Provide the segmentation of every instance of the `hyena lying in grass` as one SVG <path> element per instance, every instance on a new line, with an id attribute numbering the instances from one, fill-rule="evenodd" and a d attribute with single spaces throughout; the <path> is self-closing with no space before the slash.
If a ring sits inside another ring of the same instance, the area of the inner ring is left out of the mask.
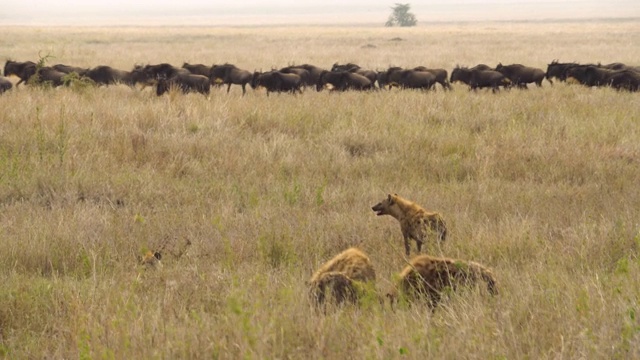
<path id="1" fill-rule="evenodd" d="M 337 305 L 346 302 L 356 303 L 358 299 L 368 287 L 375 283 L 376 275 L 370 260 L 361 250 L 354 248 L 350 248 L 335 256 L 321 267 L 315 273 L 307 283 L 310 288 L 310 295 L 312 303 L 317 307 L 323 306 L 328 301 L 333 300 Z"/>
<path id="2" fill-rule="evenodd" d="M 404 239 L 404 243 L 406 255 L 410 256 L 410 239 L 414 239 L 417 244 L 417 252 L 420 253 L 423 244 L 427 239 L 428 235 L 432 233 L 436 233 L 438 240 L 443 241 L 446 239 L 447 231 L 446 225 L 441 215 L 436 212 L 429 212 L 416 204 L 395 194 L 389 194 L 387 198 L 371 208 L 378 216 L 385 215 L 390 215 L 399 221 Z"/>
<path id="3" fill-rule="evenodd" d="M 142 266 L 144 266 L 144 268 L 153 269 L 161 268 L 162 266 L 161 259 L 162 257 L 160 252 L 156 251 L 157 252 L 147 251 L 140 261 Z"/>
<path id="4" fill-rule="evenodd" d="M 493 295 L 497 294 L 496 281 L 491 270 L 480 264 L 474 262 L 445 258 L 439 258 L 426 255 L 420 255 L 413 258 L 408 265 L 404 268 L 399 277 L 398 287 L 387 294 L 393 304 L 400 296 L 409 301 L 414 301 L 423 298 L 427 300 L 429 306 L 433 309 L 439 304 L 443 291 L 449 289 L 453 291 L 462 286 L 470 286 L 481 280 L 486 282 L 489 293 Z"/>
<path id="5" fill-rule="evenodd" d="M 184 239 L 184 241 L 179 241 L 178 239 L 169 237 L 164 239 L 159 247 L 152 251 L 150 250 L 145 252 L 143 256 L 139 258 L 140 263 L 145 268 L 151 269 L 162 268 L 161 258 L 162 260 L 162 254 L 168 254 L 172 256 L 174 260 L 180 259 L 187 251 L 191 244 L 190 239 Z"/>

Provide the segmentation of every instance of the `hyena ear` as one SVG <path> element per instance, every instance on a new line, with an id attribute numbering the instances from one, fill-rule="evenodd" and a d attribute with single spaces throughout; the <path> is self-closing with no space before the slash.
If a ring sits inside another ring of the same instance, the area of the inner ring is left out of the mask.
<path id="1" fill-rule="evenodd" d="M 162 256 L 161 253 L 156 251 L 153 255 L 157 260 L 161 260 Z"/>
<path id="2" fill-rule="evenodd" d="M 387 199 L 388 203 L 392 205 L 393 203 L 394 205 L 395 199 L 397 196 L 397 194 L 389 194 Z"/>

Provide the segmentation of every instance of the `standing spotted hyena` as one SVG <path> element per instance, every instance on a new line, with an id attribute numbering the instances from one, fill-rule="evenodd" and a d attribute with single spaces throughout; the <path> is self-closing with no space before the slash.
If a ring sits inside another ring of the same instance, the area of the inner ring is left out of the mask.
<path id="1" fill-rule="evenodd" d="M 412 259 L 400 274 L 398 288 L 387 294 L 393 303 L 400 293 L 408 300 L 415 300 L 419 298 L 426 298 L 430 307 L 435 308 L 440 301 L 442 292 L 447 288 L 454 291 L 461 286 L 470 286 L 481 280 L 487 283 L 488 291 L 493 295 L 497 294 L 496 281 L 491 270 L 480 264 L 474 262 L 445 258 L 439 258 L 426 255 L 419 255 Z"/>
<path id="2" fill-rule="evenodd" d="M 356 302 L 363 288 L 375 282 L 376 275 L 369 257 L 360 250 L 356 248 L 349 248 L 336 256 L 327 262 L 315 272 L 307 283 L 310 287 L 310 296 L 312 301 L 316 306 L 320 306 L 324 304 L 328 296 L 332 296 L 336 304 L 340 304 L 344 302 Z"/>
<path id="3" fill-rule="evenodd" d="M 423 244 L 430 233 L 436 233 L 439 241 L 443 241 L 446 239 L 447 231 L 446 225 L 441 215 L 436 212 L 429 212 L 416 204 L 395 194 L 389 194 L 387 198 L 371 208 L 378 216 L 385 215 L 391 215 L 399 221 L 404 239 L 404 243 L 406 255 L 410 256 L 410 239 L 414 239 L 417 244 L 417 252 L 420 253 Z"/>

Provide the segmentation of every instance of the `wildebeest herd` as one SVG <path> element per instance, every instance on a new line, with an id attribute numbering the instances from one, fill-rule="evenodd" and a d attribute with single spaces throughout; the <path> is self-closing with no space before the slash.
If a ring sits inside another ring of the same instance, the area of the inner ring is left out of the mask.
<path id="1" fill-rule="evenodd" d="M 54 87 L 65 85 L 77 80 L 84 81 L 99 86 L 104 85 L 123 84 L 133 87 L 139 84 L 143 86 L 155 86 L 158 97 L 171 89 L 177 89 L 185 93 L 194 92 L 208 95 L 212 86 L 227 86 L 228 93 L 233 85 L 240 85 L 244 96 L 247 84 L 254 89 L 262 87 L 269 93 L 299 93 L 308 88 L 320 91 L 329 87 L 333 91 L 389 89 L 393 88 L 431 90 L 438 84 L 445 90 L 450 90 L 452 82 L 460 82 L 468 85 L 471 90 L 490 88 L 493 92 L 512 87 L 526 89 L 528 84 L 542 85 L 544 78 L 552 84 L 554 80 L 565 81 L 572 79 L 588 87 L 611 87 L 617 90 L 638 91 L 640 87 L 640 66 L 630 66 L 622 63 L 598 64 L 561 63 L 555 60 L 548 64 L 547 70 L 518 64 L 504 65 L 500 63 L 493 68 L 484 64 L 468 67 L 456 66 L 449 75 L 448 70 L 421 66 L 411 68 L 391 67 L 383 71 L 365 69 L 354 63 L 335 64 L 329 69 L 308 64 L 288 66 L 264 72 L 241 69 L 230 63 L 209 65 L 184 63 L 181 68 L 165 63 L 153 65 L 135 65 L 132 70 L 126 71 L 103 65 L 87 68 L 59 64 L 51 66 L 44 66 L 31 61 L 21 62 L 7 60 L 4 67 L 4 76 L 17 76 L 20 80 L 15 84 L 48 84 Z M 13 88 L 12 82 L 0 75 L 0 93 Z"/>

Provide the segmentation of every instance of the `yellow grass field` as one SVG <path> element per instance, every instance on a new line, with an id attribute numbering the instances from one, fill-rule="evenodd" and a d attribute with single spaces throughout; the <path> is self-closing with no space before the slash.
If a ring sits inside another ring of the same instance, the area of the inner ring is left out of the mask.
<path id="1" fill-rule="evenodd" d="M 22 85 L 0 96 L 0 356 L 5 358 L 140 359 L 144 358 L 297 359 L 632 359 L 640 356 L 640 94 L 545 81 L 541 89 L 471 92 L 458 83 L 452 92 L 391 91 L 334 93 L 309 90 L 297 96 L 250 90 L 243 98 L 239 87 L 213 90 L 211 95 L 172 93 L 158 98 L 152 89 L 132 89 L 122 85 L 97 88 L 36 88 Z M 640 65 L 640 30 L 637 19 L 625 21 L 450 23 L 405 29 L 369 27 L 0 27 L 0 60 L 34 61 L 49 54 L 48 62 L 88 67 L 107 65 L 128 70 L 135 64 L 232 63 L 251 71 L 308 62 L 329 69 L 334 62 L 354 62 L 373 70 L 395 65 L 451 68 L 460 65 L 521 63 L 545 69 L 552 60 Z M 500 293 L 492 298 L 482 286 L 450 295 L 434 313 L 421 304 L 390 309 L 373 299 L 320 314 L 309 305 L 305 282 L 318 267 L 339 252 L 354 245 L 366 252 L 376 267 L 378 291 L 384 295 L 406 263 L 399 225 L 392 217 L 377 217 L 370 207 L 393 192 L 443 214 L 450 232 L 442 247 L 430 242 L 422 252 L 475 261 L 493 269 Z M 137 261 L 147 250 L 163 250 L 163 268 L 146 272 Z"/>

